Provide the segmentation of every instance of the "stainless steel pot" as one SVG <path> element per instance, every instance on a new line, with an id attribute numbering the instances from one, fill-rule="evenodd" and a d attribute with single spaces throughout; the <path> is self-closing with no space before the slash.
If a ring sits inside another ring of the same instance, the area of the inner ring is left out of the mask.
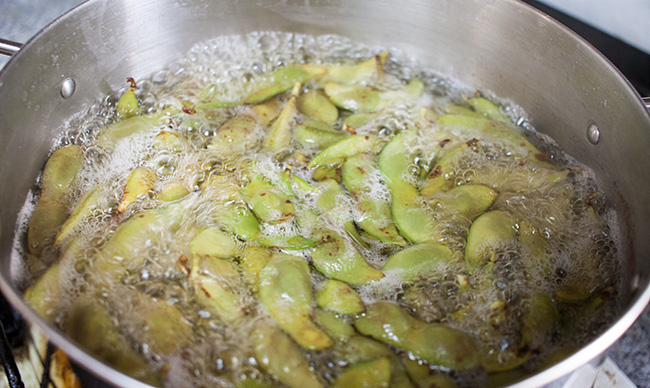
<path id="1" fill-rule="evenodd" d="M 195 43 L 223 34 L 242 34 L 259 30 L 275 30 L 314 34 L 341 34 L 362 42 L 400 48 L 430 67 L 476 88 L 516 102 L 527 111 L 531 124 L 557 141 L 567 152 L 595 170 L 605 191 L 622 224 L 620 252 L 624 261 L 625 305 L 618 320 L 601 335 L 562 362 L 519 383 L 515 387 L 541 386 L 570 372 L 607 349 L 633 323 L 650 299 L 650 241 L 645 234 L 650 230 L 650 182 L 644 172 L 650 164 L 650 117 L 641 99 L 621 75 L 602 56 L 570 31 L 517 0 L 371 0 L 275 0 L 261 1 L 205 0 L 157 0 L 125 1 L 95 0 L 85 3 L 44 29 L 21 49 L 0 73 L 0 199 L 1 290 L 27 320 L 41 326 L 49 338 L 88 371 L 117 386 L 148 387 L 107 367 L 83 351 L 57 329 L 44 323 L 23 301 L 12 272 L 20 258 L 11 255 L 16 218 L 53 144 L 52 140 L 72 115 L 85 109 L 98 98 L 122 86 L 125 75 L 141 78 L 175 60 Z"/>

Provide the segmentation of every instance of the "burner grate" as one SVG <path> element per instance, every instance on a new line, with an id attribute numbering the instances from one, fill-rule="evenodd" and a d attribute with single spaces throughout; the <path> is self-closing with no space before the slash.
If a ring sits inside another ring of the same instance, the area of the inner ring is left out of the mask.
<path id="1" fill-rule="evenodd" d="M 17 388 L 33 387 L 48 388 L 73 388 L 55 383 L 50 377 L 52 369 L 52 356 L 57 349 L 48 342 L 35 330 L 26 331 L 24 323 L 18 314 L 0 294 L 0 357 L 2 361 L 2 370 L 6 377 L 6 381 L 0 381 L 0 387 Z"/>

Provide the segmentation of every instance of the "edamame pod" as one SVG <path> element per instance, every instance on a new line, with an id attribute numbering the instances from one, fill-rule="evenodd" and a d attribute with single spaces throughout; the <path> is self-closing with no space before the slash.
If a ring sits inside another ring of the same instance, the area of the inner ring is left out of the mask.
<path id="1" fill-rule="evenodd" d="M 415 243 L 441 240 L 440 234 L 436 229 L 432 216 L 424 208 L 415 185 L 408 174 L 409 168 L 414 161 L 413 155 L 408 151 L 417 139 L 417 135 L 414 129 L 407 129 L 396 135 L 382 150 L 379 157 L 379 168 L 391 193 L 391 209 L 396 227 L 404 237 Z"/>
<path id="2" fill-rule="evenodd" d="M 213 213 L 216 222 L 239 238 L 245 240 L 256 240 L 260 232 L 260 222 L 244 202 L 241 195 L 239 186 L 223 176 L 213 175 L 206 182 L 204 188 L 204 195 L 214 198 L 215 203 L 219 205 L 215 209 Z"/>
<path id="3" fill-rule="evenodd" d="M 300 235 L 266 235 L 261 233 L 260 222 L 247 206 L 239 201 L 242 196 L 235 185 L 220 178 L 215 177 L 212 182 L 217 188 L 226 186 L 231 195 L 220 199 L 224 206 L 215 212 L 215 219 L 224 227 L 242 239 L 255 241 L 263 246 L 271 248 L 278 248 L 292 250 L 304 249 L 312 247 L 318 243 L 318 239 L 308 239 Z M 283 205 L 288 205 L 286 201 L 292 202 L 287 196 L 278 190 L 273 189 L 278 196 L 284 196 Z M 264 211 L 268 210 L 273 213 L 273 209 L 264 208 L 265 202 L 257 203 L 256 208 L 260 211 Z M 291 207 L 296 214 L 292 204 Z M 284 206 L 285 210 L 289 207 Z"/>
<path id="4" fill-rule="evenodd" d="M 572 304 L 584 304 L 589 301 L 594 294 L 608 286 L 608 280 L 603 279 L 602 270 L 597 269 L 602 263 L 600 260 L 601 256 L 592 249 L 588 249 L 588 244 L 584 244 L 582 249 L 576 252 L 569 259 L 573 268 L 569 271 L 565 271 L 561 281 L 553 292 L 552 296 L 555 301 Z M 580 209 L 583 212 L 581 230 L 575 232 L 575 238 L 593 241 L 600 237 L 601 230 L 601 221 L 599 216 L 592 206 Z M 593 276 L 596 274 L 601 274 L 601 276 Z"/>
<path id="5" fill-rule="evenodd" d="M 542 152 L 528 141 L 525 136 L 519 133 L 513 128 L 502 122 L 489 120 L 490 119 L 448 114 L 442 116 L 436 120 L 436 123 L 443 128 L 459 128 L 470 133 L 474 132 L 478 135 L 487 135 L 504 145 L 511 147 L 513 155 L 519 155 L 532 165 L 548 168 L 555 169 L 555 167 L 548 155 Z"/>
<path id="6" fill-rule="evenodd" d="M 168 355 L 177 354 L 185 347 L 189 344 L 192 337 L 192 329 L 190 325 L 184 318 L 182 314 L 174 305 L 170 305 L 167 301 L 154 298 L 145 294 L 141 294 L 133 298 L 130 305 L 131 310 L 129 317 L 134 328 L 139 328 L 138 335 L 138 340 L 147 345 L 152 351 L 161 355 Z M 144 327 L 148 328 L 145 331 L 140 329 Z"/>
<path id="7" fill-rule="evenodd" d="M 368 59 L 352 65 L 332 65 L 326 66 L 328 71 L 327 74 L 322 77 L 324 82 L 331 81 L 339 83 L 344 83 L 351 84 L 363 82 L 383 74 L 383 66 L 386 62 L 388 55 L 388 51 L 384 51 Z"/>
<path id="8" fill-rule="evenodd" d="M 181 221 L 185 213 L 185 208 L 183 200 L 161 208 L 143 211 L 132 216 L 121 224 L 106 243 L 100 248 L 99 253 L 93 264 L 94 266 L 93 272 L 96 276 L 98 281 L 113 279 L 123 273 L 129 268 L 138 268 L 146 258 L 142 255 L 135 254 L 138 250 L 156 243 L 158 237 L 162 234 L 173 234 L 179 229 Z"/>
<path id="9" fill-rule="evenodd" d="M 267 248 L 255 246 L 249 246 L 239 257 L 244 277 L 254 290 L 252 291 L 257 291 L 258 287 L 259 277 L 261 271 L 271 258 L 271 253 Z"/>
<path id="10" fill-rule="evenodd" d="M 271 99 L 260 104 L 253 106 L 250 111 L 255 117 L 262 125 L 267 126 L 276 119 L 282 110 L 280 101 L 277 99 Z"/>
<path id="11" fill-rule="evenodd" d="M 471 139 L 471 140 L 452 147 L 443 155 L 440 158 L 432 169 L 428 174 L 424 182 L 421 187 L 420 192 L 425 197 L 431 196 L 437 193 L 446 191 L 454 187 L 458 170 L 467 164 L 471 165 L 474 154 L 479 151 L 478 139 Z"/>
<path id="12" fill-rule="evenodd" d="M 25 301 L 41 316 L 49 322 L 55 322 L 63 312 L 60 303 L 65 299 L 66 287 L 72 284 L 67 277 L 74 274 L 65 268 L 84 254 L 84 248 L 78 240 L 72 240 L 64 249 L 57 260 L 29 287 L 25 290 L 24 297 Z"/>
<path id="13" fill-rule="evenodd" d="M 298 346 L 283 332 L 279 328 L 271 326 L 259 326 L 253 332 L 251 338 L 254 348 L 255 359 L 256 359 L 261 368 L 281 383 L 291 388 L 321 388 L 323 387 L 309 365 L 308 361 Z"/>
<path id="14" fill-rule="evenodd" d="M 243 198 L 255 214 L 261 221 L 275 224 L 290 221 L 295 217 L 295 208 L 289 197 L 280 190 L 256 176 L 240 191 Z"/>
<path id="15" fill-rule="evenodd" d="M 380 359 L 360 363 L 347 367 L 332 383 L 332 388 L 362 387 L 367 388 L 388 388 L 390 385 L 391 375 L 390 360 L 387 358 L 378 358 Z"/>
<path id="16" fill-rule="evenodd" d="M 287 249 L 303 249 L 315 246 L 320 242 L 317 238 L 312 238 L 313 230 L 318 223 L 318 214 L 313 210 L 304 202 L 304 198 L 316 195 L 322 191 L 292 173 L 291 169 L 287 168 L 281 175 L 280 184 L 285 193 L 289 193 L 288 196 L 295 205 L 295 221 L 300 231 L 301 235 L 286 237 L 284 242 L 279 241 L 274 245 L 263 242 L 262 244 L 266 246 L 283 246 Z M 302 200 L 295 196 L 297 192 Z M 311 237 L 308 239 L 302 236 L 303 235 Z"/>
<path id="17" fill-rule="evenodd" d="M 455 115 L 469 116 L 472 117 L 483 118 L 482 114 L 474 110 L 473 110 L 469 107 L 461 105 L 454 105 L 446 107 L 446 111 L 450 114 Z"/>
<path id="18" fill-rule="evenodd" d="M 324 285 L 316 294 L 316 301 L 319 307 L 338 313 L 352 315 L 359 314 L 365 311 L 365 305 L 357 293 L 350 286 L 343 282 L 331 279 L 326 281 Z"/>
<path id="19" fill-rule="evenodd" d="M 465 218 L 472 220 L 486 211 L 493 203 L 497 195 L 496 191 L 486 186 L 470 184 L 463 185 L 454 187 L 448 191 L 440 194 L 433 199 L 427 199 L 427 203 L 437 210 L 441 210 L 446 213 L 459 214 Z"/>
<path id="20" fill-rule="evenodd" d="M 369 183 L 380 184 L 379 179 L 380 173 L 371 156 L 367 154 L 359 154 L 350 158 L 344 163 L 342 173 L 343 180 L 347 189 L 351 196 L 355 199 L 360 216 L 356 220 L 360 227 L 365 230 L 368 234 L 384 242 L 399 245 L 405 245 L 406 243 L 399 233 L 392 220 L 390 206 L 389 202 L 377 197 L 378 193 L 369 187 Z"/>
<path id="21" fill-rule="evenodd" d="M 355 113 L 350 115 L 344 120 L 342 125 L 343 129 L 353 134 L 355 133 L 358 128 L 374 119 L 380 115 L 380 112 L 374 112 L 370 113 Z"/>
<path id="22" fill-rule="evenodd" d="M 560 315 L 555 304 L 549 295 L 542 291 L 534 291 L 524 304 L 524 309 L 522 325 L 522 345 L 529 345 L 537 343 L 541 344 L 546 342 L 548 336 L 559 322 Z"/>
<path id="23" fill-rule="evenodd" d="M 375 88 L 368 86 L 342 84 L 333 82 L 326 82 L 324 86 L 325 93 L 332 102 L 338 107 L 355 112 L 373 112 L 391 105 L 404 103 L 417 98 L 421 95 L 424 89 L 422 82 L 418 79 L 414 77 L 404 88 L 397 90 L 380 91 Z"/>
<path id="24" fill-rule="evenodd" d="M 176 153 L 182 152 L 186 147 L 186 143 L 184 138 L 173 132 L 165 131 L 160 131 L 155 137 L 152 144 L 153 148 L 157 150 L 164 150 Z"/>
<path id="25" fill-rule="evenodd" d="M 267 85 L 257 90 L 250 94 L 245 98 L 244 103 L 251 104 L 255 104 L 266 100 L 276 95 L 289 90 L 297 83 L 303 84 L 315 77 L 325 74 L 328 70 L 324 67 L 315 65 L 308 65 L 292 65 L 281 68 L 270 75 Z"/>
<path id="26" fill-rule="evenodd" d="M 319 244 L 319 240 L 315 238 L 306 238 L 300 235 L 287 235 L 283 236 L 279 235 L 275 235 L 271 236 L 267 235 L 257 236 L 256 240 L 261 245 L 268 248 L 274 248 L 288 250 L 301 250 L 314 247 Z"/>
<path id="27" fill-rule="evenodd" d="M 130 136 L 160 127 L 168 123 L 171 114 L 175 112 L 175 108 L 167 108 L 161 111 L 149 114 L 138 115 L 121 120 L 110 125 L 102 130 L 99 134 L 96 141 L 97 145 L 106 149 L 112 150 L 117 142 Z M 156 132 L 160 132 L 158 129 Z"/>
<path id="28" fill-rule="evenodd" d="M 370 112 L 375 111 L 382 107 L 381 92 L 375 88 L 371 87 L 352 84 L 344 84 L 332 82 L 327 82 L 324 86 L 325 93 L 332 103 L 341 108 L 355 112 Z"/>
<path id="29" fill-rule="evenodd" d="M 356 333 L 352 325 L 344 320 L 343 317 L 335 313 L 324 310 L 320 308 L 316 308 L 314 311 L 314 317 L 315 321 L 330 337 L 339 342 L 345 342 L 350 338 L 357 334 Z"/>
<path id="30" fill-rule="evenodd" d="M 73 211 L 57 233 L 53 246 L 55 247 L 59 247 L 75 233 L 79 230 L 79 229 L 94 212 L 98 210 L 100 199 L 103 194 L 98 188 L 93 188 L 84 194 L 79 200 Z"/>
<path id="31" fill-rule="evenodd" d="M 217 131 L 215 137 L 211 138 L 208 147 L 224 153 L 241 153 L 254 147 L 258 144 L 260 137 L 257 133 L 260 124 L 254 115 L 247 112 L 236 115 L 225 122 Z"/>
<path id="32" fill-rule="evenodd" d="M 303 258 L 281 253 L 274 253 L 270 260 L 261 271 L 259 285 L 259 299 L 276 321 L 299 345 L 306 349 L 315 350 L 323 349 L 332 346 L 333 342 L 319 327 L 312 322 L 310 317 L 312 298 L 312 288 L 308 264 Z"/>
<path id="33" fill-rule="evenodd" d="M 444 301 L 434 295 L 429 284 L 423 283 L 413 283 L 412 286 L 405 290 L 403 295 L 399 300 L 414 317 L 426 322 L 436 322 L 441 320 L 450 312 Z"/>
<path id="34" fill-rule="evenodd" d="M 426 323 L 410 316 L 396 305 L 385 301 L 379 301 L 368 306 L 365 314 L 355 320 L 355 327 L 361 334 L 369 336 L 380 341 L 403 349 L 412 353 L 419 358 L 433 366 L 457 370 L 466 370 L 478 366 L 478 350 L 473 338 L 461 331 L 436 323 Z"/>
<path id="35" fill-rule="evenodd" d="M 275 154 L 289 147 L 291 136 L 291 126 L 296 110 L 296 102 L 297 96 L 300 90 L 300 83 L 296 83 L 292 91 L 292 95 L 278 117 L 273 123 L 263 141 L 263 150 L 270 153 Z"/>
<path id="36" fill-rule="evenodd" d="M 471 107 L 477 112 L 481 114 L 491 120 L 506 123 L 510 123 L 511 121 L 501 111 L 498 106 L 491 101 L 485 98 L 481 97 L 473 97 L 468 100 Z"/>
<path id="37" fill-rule="evenodd" d="M 294 135 L 298 142 L 305 147 L 312 147 L 318 149 L 324 149 L 338 142 L 348 135 L 344 132 L 334 130 L 331 126 L 321 121 L 309 120 L 295 127 Z"/>
<path id="38" fill-rule="evenodd" d="M 79 301 L 73 306 L 69 318 L 66 322 L 66 330 L 72 339 L 80 344 L 98 358 L 112 367 L 127 375 L 145 383 L 158 387 L 161 383 L 158 377 L 140 354 L 136 353 L 128 342 L 113 324 L 114 319 L 106 309 L 96 301 Z"/>
<path id="39" fill-rule="evenodd" d="M 483 214 L 473 222 L 468 233 L 467 242 L 465 250 L 465 259 L 471 270 L 488 262 L 495 260 L 496 252 L 516 240 L 515 220 L 511 215 L 503 211 L 495 210 Z"/>
<path id="40" fill-rule="evenodd" d="M 158 196 L 159 199 L 164 202 L 172 202 L 178 200 L 187 196 L 190 192 L 184 183 L 180 181 L 172 181 L 165 184 L 161 190 Z"/>
<path id="41" fill-rule="evenodd" d="M 228 260 L 237 254 L 237 244 L 232 235 L 215 229 L 205 229 L 190 242 L 190 250 L 191 268 L 189 279 L 193 283 L 198 300 L 214 309 L 219 317 L 228 323 L 232 323 L 241 318 L 245 315 L 246 303 L 244 296 L 235 291 L 242 280 L 239 271 L 238 267 L 234 261 Z"/>
<path id="42" fill-rule="evenodd" d="M 190 241 L 190 254 L 198 259 L 210 258 L 208 259 L 228 259 L 237 255 L 238 250 L 238 246 L 237 242 L 232 235 L 217 229 L 205 229 Z"/>
<path id="43" fill-rule="evenodd" d="M 298 176 L 293 173 L 293 168 L 288 166 L 282 173 L 280 178 L 280 182 L 282 186 L 283 191 L 290 194 L 288 194 L 292 200 L 299 201 L 296 197 L 297 194 L 304 196 L 310 196 L 319 194 L 321 191 Z"/>
<path id="44" fill-rule="evenodd" d="M 208 109 L 213 109 L 226 108 L 237 105 L 239 103 L 235 102 L 222 100 L 218 98 L 215 97 L 211 98 L 207 98 L 200 101 L 192 107 L 195 109 L 199 109 L 203 110 Z"/>
<path id="45" fill-rule="evenodd" d="M 484 370 L 489 373 L 500 373 L 515 370 L 531 359 L 532 353 L 524 349 L 508 349 L 504 350 L 498 349 L 489 349 L 482 355 L 481 364 Z"/>
<path id="46" fill-rule="evenodd" d="M 235 383 L 235 388 L 272 388 L 274 387 L 270 384 L 264 381 L 254 378 L 247 377 Z"/>
<path id="47" fill-rule="evenodd" d="M 193 109 L 203 110 L 208 109 L 213 109 L 226 108 L 237 104 L 236 102 L 228 101 L 223 98 L 223 91 L 220 90 L 220 85 L 212 84 L 207 87 L 199 91 L 199 99 L 197 103 L 192 106 Z"/>
<path id="48" fill-rule="evenodd" d="M 438 116 L 438 113 L 432 108 L 424 108 L 424 107 L 420 109 L 419 117 L 427 122 L 434 123 Z"/>
<path id="49" fill-rule="evenodd" d="M 131 84 L 127 90 L 120 98 L 116 106 L 116 112 L 119 118 L 128 118 L 139 114 L 140 110 L 139 102 L 135 93 L 136 85 L 136 81 L 130 77 L 126 80 Z"/>
<path id="50" fill-rule="evenodd" d="M 259 234 L 260 230 L 259 220 L 255 216 L 248 208 L 245 204 L 236 202 L 226 204 L 222 210 L 216 218 L 224 227 L 243 240 L 256 240 Z"/>
<path id="51" fill-rule="evenodd" d="M 513 370 L 525 364 L 533 355 L 532 349 L 540 343 L 532 344 L 528 342 L 507 340 L 501 331 L 501 329 L 507 320 L 512 318 L 507 303 L 502 300 L 498 299 L 490 304 L 487 322 L 490 325 L 483 328 L 483 335 L 487 337 L 496 337 L 496 341 L 492 340 L 490 344 L 485 345 L 481 355 L 481 364 L 484 370 L 489 373 L 498 373 Z M 507 347 L 503 347 L 503 342 L 499 342 L 499 338 L 510 342 Z M 530 314 L 530 311 L 524 305 L 524 314 Z M 529 315 L 529 318 L 535 318 Z M 539 325 L 543 326 L 544 322 Z M 535 307 L 543 307 L 539 305 Z"/>
<path id="52" fill-rule="evenodd" d="M 321 182 L 320 194 L 316 201 L 316 206 L 319 211 L 324 214 L 328 214 L 334 224 L 342 224 L 350 220 L 351 216 L 348 210 L 342 211 L 340 212 L 341 214 L 330 215 L 327 213 L 345 207 L 345 203 L 347 199 L 344 192 L 336 181 L 331 179 L 326 179 Z"/>
<path id="53" fill-rule="evenodd" d="M 453 255 L 450 249 L 444 244 L 433 242 L 427 242 L 410 246 L 402 250 L 390 257 L 388 261 L 383 265 L 382 271 L 388 274 L 394 273 L 406 282 L 409 283 L 416 281 L 421 278 L 427 278 L 436 273 L 441 272 L 452 259 Z"/>
<path id="54" fill-rule="evenodd" d="M 245 112 L 235 115 L 224 123 L 217 131 L 216 135 L 209 144 L 209 147 L 220 151 L 225 154 L 238 153 L 242 153 L 255 147 L 259 142 L 262 135 L 261 126 L 268 126 L 282 112 L 279 101 L 272 99 L 255 106 Z"/>
<path id="55" fill-rule="evenodd" d="M 330 167 L 321 167 L 315 168 L 312 172 L 312 180 L 319 182 L 328 179 L 334 180 L 339 183 L 342 181 L 341 174 L 341 168 L 338 166 L 332 166 Z"/>
<path id="56" fill-rule="evenodd" d="M 520 245 L 524 250 L 524 258 L 530 258 L 531 263 L 525 262 L 525 264 L 533 266 L 541 265 L 546 273 L 551 273 L 550 263 L 551 265 L 550 244 L 548 239 L 543 236 L 541 231 L 535 228 L 529 223 L 529 222 L 523 221 L 519 223 L 519 229 L 518 240 Z"/>
<path id="57" fill-rule="evenodd" d="M 338 226 L 342 225 L 348 236 L 355 242 L 365 248 L 370 247 L 360 236 L 352 220 L 352 214 L 350 209 L 347 204 L 348 198 L 343 191 L 338 182 L 332 179 L 326 179 L 322 181 L 323 188 L 316 202 L 316 206 L 319 212 L 324 215 L 332 224 Z"/>
<path id="58" fill-rule="evenodd" d="M 308 168 L 315 168 L 342 164 L 348 158 L 360 153 L 373 153 L 381 149 L 384 143 L 381 139 L 373 135 L 353 135 L 345 138 L 325 149 L 310 161 Z"/>
<path id="59" fill-rule="evenodd" d="M 409 375 L 418 388 L 457 388 L 457 386 L 453 380 L 449 376 L 442 374 L 438 370 L 432 369 L 426 364 L 410 358 L 403 358 L 402 360 Z"/>
<path id="60" fill-rule="evenodd" d="M 375 360 L 379 358 L 388 358 L 390 361 L 390 368 L 391 376 L 390 387 L 395 388 L 414 388 L 405 370 L 396 354 L 387 346 L 382 343 L 361 335 L 353 335 L 340 350 L 342 359 L 349 364 L 356 364 L 361 362 Z"/>
<path id="61" fill-rule="evenodd" d="M 335 123 L 338 119 L 338 110 L 336 106 L 331 103 L 321 90 L 316 89 L 312 89 L 300 95 L 297 101 L 297 107 L 300 112 L 311 119 L 320 121 L 329 124 Z"/>
<path id="62" fill-rule="evenodd" d="M 370 266 L 359 252 L 342 238 L 339 234 L 331 230 L 325 230 L 323 233 L 323 242 L 312 250 L 312 259 L 314 267 L 324 275 L 334 279 L 340 280 L 353 285 L 360 285 L 369 283 L 383 278 L 384 274 L 380 271 Z"/>
<path id="63" fill-rule="evenodd" d="M 67 203 L 65 199 L 77 175 L 83 164 L 83 152 L 80 146 L 70 145 L 55 150 L 49 157 L 42 174 L 41 183 L 41 193 L 38 201 L 32 213 L 27 232 L 27 241 L 29 253 L 36 256 L 40 255 L 45 247 L 54 239 L 57 233 L 68 217 Z"/>
<path id="64" fill-rule="evenodd" d="M 574 304 L 579 304 L 585 302 L 592 295 L 593 287 L 589 284 L 581 284 L 580 282 L 568 280 L 570 281 L 564 281 L 553 293 L 553 299 L 559 302 Z"/>
<path id="65" fill-rule="evenodd" d="M 138 167 L 131 171 L 131 172 L 127 179 L 122 197 L 116 210 L 116 214 L 120 214 L 125 212 L 131 203 L 132 203 L 140 197 L 154 190 L 157 179 L 156 172 L 149 168 L 145 167 Z"/>
<path id="66" fill-rule="evenodd" d="M 64 290 L 61 277 L 62 273 L 60 263 L 56 262 L 47 269 L 47 271 L 39 277 L 35 283 L 25 290 L 24 299 L 39 315 L 49 322 L 54 322 L 58 314 L 60 314 L 59 302 L 63 296 Z"/>

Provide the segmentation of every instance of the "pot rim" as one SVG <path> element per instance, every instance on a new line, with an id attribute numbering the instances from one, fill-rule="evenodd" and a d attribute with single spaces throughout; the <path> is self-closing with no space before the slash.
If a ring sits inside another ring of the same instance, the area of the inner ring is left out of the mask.
<path id="1" fill-rule="evenodd" d="M 511 388 L 520 388 L 545 385 L 571 373 L 603 353 L 623 335 L 642 313 L 650 301 L 650 278 L 645 286 L 638 284 L 638 278 L 635 292 L 637 296 L 629 298 L 627 308 L 623 309 L 616 320 L 611 326 L 566 359 L 510 385 Z M 50 341 L 60 348 L 73 360 L 81 364 L 97 377 L 112 385 L 137 388 L 152 388 L 151 386 L 128 376 L 97 359 L 54 325 L 47 322 L 24 301 L 22 294 L 4 272 L 0 274 L 0 291 L 11 304 L 29 324 L 36 324 L 44 333 Z M 632 103 L 642 107 L 650 121 L 650 113 L 642 98 L 621 72 L 607 58 L 588 42 L 567 27 L 541 11 L 519 0 L 500 0 L 522 8 L 553 25 L 598 56 L 636 98 Z M 68 15 L 75 13 L 80 9 L 92 5 L 95 1 L 87 0 L 58 17 L 24 43 L 19 52 L 10 59 L 0 71 L 0 90 L 4 75 L 23 52 L 30 50 L 37 40 L 46 35 L 54 26 L 64 22 Z"/>

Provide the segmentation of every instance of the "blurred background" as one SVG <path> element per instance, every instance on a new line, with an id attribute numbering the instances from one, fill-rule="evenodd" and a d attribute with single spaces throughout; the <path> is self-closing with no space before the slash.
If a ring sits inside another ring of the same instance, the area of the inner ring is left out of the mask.
<path id="1" fill-rule="evenodd" d="M 646 97 L 650 96 L 650 0 L 522 0 L 543 11 L 586 39 L 602 53 L 626 76 L 641 95 Z"/>

